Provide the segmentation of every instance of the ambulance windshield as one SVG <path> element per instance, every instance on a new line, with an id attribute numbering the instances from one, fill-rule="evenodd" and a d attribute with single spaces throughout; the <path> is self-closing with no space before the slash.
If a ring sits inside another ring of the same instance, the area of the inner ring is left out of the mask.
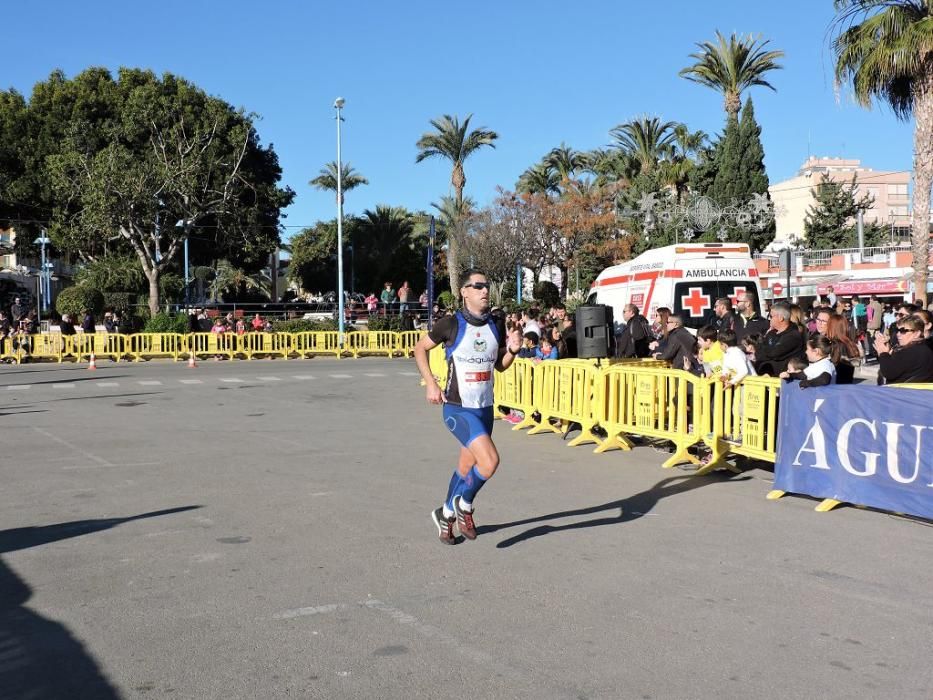
<path id="1" fill-rule="evenodd" d="M 676 283 L 674 293 L 674 311 L 683 315 L 685 326 L 695 330 L 712 323 L 715 319 L 714 305 L 718 298 L 730 298 L 734 311 L 739 298 L 749 296 L 754 300 L 756 312 L 760 313 L 760 305 L 755 284 L 750 280 L 713 280 L 709 281 Z"/>

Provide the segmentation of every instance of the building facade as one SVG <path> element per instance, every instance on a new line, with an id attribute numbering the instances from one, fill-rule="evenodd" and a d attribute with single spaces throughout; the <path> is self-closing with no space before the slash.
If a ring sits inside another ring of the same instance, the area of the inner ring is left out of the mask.
<path id="1" fill-rule="evenodd" d="M 877 171 L 863 166 L 859 160 L 826 157 L 820 158 L 810 157 L 802 166 L 795 177 L 773 185 L 768 189 L 776 211 L 776 236 L 769 249 L 778 250 L 792 245 L 793 239 L 804 239 L 804 221 L 810 207 L 816 203 L 813 191 L 826 174 L 833 181 L 841 184 L 850 183 L 854 175 L 857 183 L 856 200 L 867 194 L 873 198 L 872 206 L 864 215 L 865 224 L 875 223 L 891 227 L 892 243 L 909 237 L 910 219 L 909 171 Z"/>

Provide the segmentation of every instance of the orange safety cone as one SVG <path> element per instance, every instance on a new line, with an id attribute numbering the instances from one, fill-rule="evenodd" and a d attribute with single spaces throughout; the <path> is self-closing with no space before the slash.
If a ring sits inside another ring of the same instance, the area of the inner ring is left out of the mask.
<path id="1" fill-rule="evenodd" d="M 95 370 L 97 369 L 96 364 L 96 359 L 94 353 L 91 353 L 90 358 L 89 367 L 88 365 L 88 370 Z"/>
<path id="2" fill-rule="evenodd" d="M 190 355 L 189 353 L 189 358 L 187 367 L 190 369 L 195 368 L 197 368 L 196 357 L 192 352 Z"/>

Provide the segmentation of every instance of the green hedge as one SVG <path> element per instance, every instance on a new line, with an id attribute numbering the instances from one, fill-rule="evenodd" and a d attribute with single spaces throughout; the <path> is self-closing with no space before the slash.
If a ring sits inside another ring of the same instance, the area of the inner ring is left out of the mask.
<path id="1" fill-rule="evenodd" d="M 165 313 L 158 313 L 146 322 L 143 332 L 148 333 L 175 333 L 186 334 L 188 331 L 188 318 L 184 315 L 177 315 L 173 316 Z"/>
<path id="2" fill-rule="evenodd" d="M 315 320 L 293 319 L 284 321 L 276 321 L 272 324 L 274 332 L 296 333 L 303 332 L 334 331 L 338 330 L 337 322 L 332 319 Z M 351 327 L 346 330 L 352 330 Z"/>
<path id="3" fill-rule="evenodd" d="M 104 306 L 104 296 L 97 290 L 76 285 L 62 290 L 57 296 L 55 306 L 57 312 L 61 315 L 69 314 L 74 321 L 80 321 L 84 310 L 90 310 L 97 318 L 102 313 Z"/>

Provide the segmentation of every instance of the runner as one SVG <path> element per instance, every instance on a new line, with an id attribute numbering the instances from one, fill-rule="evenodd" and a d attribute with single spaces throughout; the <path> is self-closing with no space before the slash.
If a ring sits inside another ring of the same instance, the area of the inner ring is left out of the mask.
<path id="1" fill-rule="evenodd" d="M 499 463 L 499 455 L 491 437 L 493 422 L 493 369 L 503 371 L 508 368 L 521 348 L 521 335 L 517 329 L 509 334 L 507 343 L 503 343 L 504 327 L 489 316 L 489 284 L 485 274 L 473 268 L 464 273 L 465 281 L 460 291 L 463 299 L 462 310 L 437 322 L 429 333 L 417 345 L 414 352 L 417 365 L 426 385 L 426 398 L 430 404 L 443 404 L 443 418 L 448 429 L 461 444 L 457 467 L 453 472 L 443 506 L 436 508 L 431 514 L 442 544 L 457 544 L 453 529 L 455 522 L 463 537 L 473 540 L 477 535 L 473 517 L 473 501 L 478 491 L 495 472 Z M 445 345 L 448 368 L 448 379 L 443 391 L 438 385 L 429 367 L 428 352 L 441 343 Z"/>

